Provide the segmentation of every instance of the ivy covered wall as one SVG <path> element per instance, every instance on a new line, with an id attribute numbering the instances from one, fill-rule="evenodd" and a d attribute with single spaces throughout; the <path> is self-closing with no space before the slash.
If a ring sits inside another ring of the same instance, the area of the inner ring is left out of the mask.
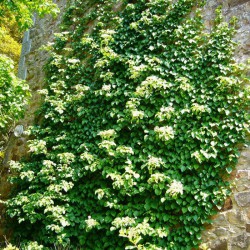
<path id="1" fill-rule="evenodd" d="M 33 130 L 36 139 L 31 142 L 32 159 L 22 165 L 15 163 L 11 165 L 21 173 L 21 179 L 17 180 L 24 190 L 9 203 L 11 216 L 17 216 L 32 232 L 35 240 L 48 245 L 56 241 L 60 244 L 82 245 L 87 249 L 102 249 L 105 244 L 107 249 L 117 248 L 160 249 L 166 246 L 170 249 L 190 249 L 200 243 L 200 232 L 203 223 L 207 222 L 215 207 L 221 209 L 223 200 L 227 195 L 227 183 L 220 178 L 225 169 L 230 173 L 235 162 L 235 143 L 243 139 L 242 129 L 227 121 L 228 117 L 238 117 L 238 124 L 243 124 L 245 120 L 243 108 L 246 103 L 240 93 L 244 93 L 237 77 L 229 74 L 236 67 L 230 60 L 232 53 L 231 38 L 234 32 L 220 21 L 220 16 L 211 34 L 204 32 L 199 12 L 190 19 L 189 12 L 194 12 L 193 6 L 198 7 L 194 1 L 181 1 L 173 7 L 165 1 L 151 1 L 151 5 L 141 1 L 131 4 L 103 3 L 87 5 L 85 1 L 76 1 L 76 6 L 69 9 L 63 24 L 63 33 L 57 35 L 56 44 L 52 53 L 53 59 L 47 67 L 47 81 L 49 89 L 41 92 L 46 96 L 41 115 L 45 113 L 45 119 L 38 129 Z M 233 136 L 233 141 L 223 142 L 229 135 Z M 228 143 L 228 152 L 224 152 L 225 146 L 218 143 Z M 117 19 L 117 9 L 125 12 Z M 84 35 L 84 31 L 93 30 L 91 35 Z M 84 7 L 88 15 L 82 18 Z M 238 130 L 226 129 L 227 126 L 232 126 Z M 226 109 L 222 102 L 230 102 Z M 236 101 L 230 100 L 230 93 L 232 98 L 239 97 Z M 222 69 L 216 65 L 225 65 Z M 93 240 L 85 241 L 91 236 Z M 170 14 L 165 16 L 165 11 Z"/>
<path id="2" fill-rule="evenodd" d="M 203 234 L 203 241 L 208 242 L 212 249 L 225 250 L 223 249 L 238 250 L 243 249 L 248 250 L 250 245 L 250 185 L 250 157 L 249 138 L 247 144 L 241 150 L 241 155 L 237 164 L 237 168 L 231 175 L 231 180 L 233 191 L 230 197 L 226 201 L 219 214 L 215 217 L 213 217 L 213 223 Z M 227 1 L 208 1 L 207 6 L 204 12 L 206 26 L 210 26 L 213 21 L 214 9 L 221 3 L 223 7 L 222 9 L 226 20 L 236 15 L 238 21 L 237 26 L 237 31 L 233 39 L 238 43 L 234 56 L 238 62 L 245 62 L 249 59 L 250 37 L 250 1 L 233 1 L 229 0 Z"/>

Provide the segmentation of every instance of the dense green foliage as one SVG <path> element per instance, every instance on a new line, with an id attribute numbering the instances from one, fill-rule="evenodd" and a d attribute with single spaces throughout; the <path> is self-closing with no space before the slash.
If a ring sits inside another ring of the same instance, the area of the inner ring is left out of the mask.
<path id="1" fill-rule="evenodd" d="M 0 134 L 5 134 L 9 129 L 11 124 L 12 124 L 24 113 L 24 109 L 27 104 L 27 101 L 30 94 L 28 85 L 23 81 L 17 78 L 14 74 L 14 64 L 12 60 L 5 56 L 0 54 L 0 115 Z"/>
<path id="2" fill-rule="evenodd" d="M 247 106 L 246 92 L 243 88 L 243 66 L 235 64 L 232 60 L 234 45 L 232 41 L 234 29 L 224 22 L 219 11 L 212 32 L 205 32 L 200 11 L 201 5 L 193 0 L 152 0 L 124 1 L 123 5 L 113 7 L 117 1 L 96 0 L 87 5 L 86 1 L 76 0 L 74 5 L 69 7 L 62 24 L 62 32 L 56 35 L 56 41 L 51 51 L 51 59 L 47 66 L 47 89 L 40 91 L 46 98 L 39 115 L 44 119 L 30 130 L 34 139 L 30 141 L 30 158 L 20 163 L 12 162 L 13 182 L 18 185 L 18 190 L 7 203 L 9 215 L 21 224 L 15 226 L 16 233 L 24 239 L 35 241 L 47 247 L 54 245 L 67 245 L 75 249 L 79 246 L 87 250 L 100 249 L 166 249 L 187 250 L 198 246 L 203 226 L 222 204 L 229 191 L 229 183 L 222 178 L 232 171 L 237 161 L 238 153 L 237 144 L 244 141 L 247 119 L 245 110 Z"/>
<path id="3" fill-rule="evenodd" d="M 0 54 L 0 164 L 5 156 L 5 148 L 8 140 L 9 132 L 12 129 L 15 122 L 23 116 L 30 94 L 29 90 L 29 86 L 23 81 L 15 76 L 14 71 L 14 63 L 11 59 L 4 55 Z M 1 28 L 0 30 L 0 39 L 1 37 Z"/>
<path id="4" fill-rule="evenodd" d="M 51 0 L 31 0 L 33 1 L 27 0 L 0 0 L 0 25 L 2 26 L 3 23 L 6 23 L 5 17 L 8 16 L 14 16 L 19 27 L 24 30 L 25 29 L 29 28 L 33 23 L 32 16 L 33 18 L 34 13 L 36 13 L 40 16 L 42 16 L 46 14 L 51 14 L 55 15 L 58 13 L 58 9 L 56 4 Z"/>
<path id="5" fill-rule="evenodd" d="M 3 30 L 0 26 L 0 42 L 1 40 L 0 49 L 0 54 L 2 54 L 6 55 L 13 60 L 15 67 L 15 72 L 17 72 L 18 61 L 19 61 L 21 49 L 21 43 L 17 42 L 4 28 Z"/>
<path id="6" fill-rule="evenodd" d="M 7 15 L 9 16 L 5 16 L 5 18 L 1 18 L 2 21 L 0 27 L 0 54 L 3 54 L 14 60 L 15 72 L 17 72 L 18 64 L 20 56 L 21 48 L 22 32 L 20 32 L 19 28 L 15 20 L 14 15 Z"/>

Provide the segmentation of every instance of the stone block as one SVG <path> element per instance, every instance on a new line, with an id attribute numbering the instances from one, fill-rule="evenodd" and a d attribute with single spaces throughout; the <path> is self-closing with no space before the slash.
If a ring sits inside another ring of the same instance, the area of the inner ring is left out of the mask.
<path id="1" fill-rule="evenodd" d="M 250 223 L 247 223 L 246 226 L 246 232 L 249 233 L 250 233 Z"/>
<path id="2" fill-rule="evenodd" d="M 250 208 L 249 208 L 246 210 L 246 214 L 249 221 L 250 221 Z"/>
<path id="3" fill-rule="evenodd" d="M 250 241 L 250 236 L 246 235 L 248 234 L 246 233 L 245 232 L 240 235 L 232 238 L 232 242 L 231 243 L 232 249 L 237 249 L 237 247 L 241 249 L 248 250 L 249 245 Z"/>
<path id="4" fill-rule="evenodd" d="M 250 2 L 250 0 L 231 0 L 230 2 L 229 0 L 229 5 L 232 7 L 238 6 L 239 5 L 244 4 L 248 2 Z"/>
<path id="5" fill-rule="evenodd" d="M 234 196 L 235 200 L 238 206 L 243 207 L 249 207 L 250 205 L 250 191 L 246 191 L 248 192 L 244 192 L 236 193 Z"/>
<path id="6" fill-rule="evenodd" d="M 217 228 L 212 232 L 218 237 L 224 237 L 225 238 L 226 236 L 226 239 L 229 235 L 229 229 L 228 228 L 220 227 L 221 228 Z"/>
<path id="7" fill-rule="evenodd" d="M 241 153 L 241 157 L 246 160 L 248 160 L 249 163 L 250 161 L 250 148 L 248 145 L 248 147 L 244 149 Z"/>
<path id="8" fill-rule="evenodd" d="M 224 214 L 219 214 L 214 218 L 213 225 L 213 226 L 218 227 L 225 227 L 229 225 L 228 220 L 227 222 L 226 218 Z"/>
<path id="9" fill-rule="evenodd" d="M 250 189 L 250 182 L 248 178 L 240 178 L 242 179 L 237 179 L 235 182 L 236 188 L 238 192 L 241 192 L 246 191 Z"/>
<path id="10" fill-rule="evenodd" d="M 227 239 L 218 239 L 214 241 L 210 244 L 210 246 L 211 250 L 228 250 L 228 244 L 226 240 Z"/>
<path id="11" fill-rule="evenodd" d="M 248 170 L 250 169 L 250 165 L 249 160 L 243 157 L 240 157 L 238 163 L 237 168 L 241 170 Z M 245 47 L 240 46 L 239 45 L 238 50 L 240 50 L 239 52 L 246 49 Z M 242 58 L 246 55 L 242 55 L 241 57 L 242 61 L 244 58 Z M 247 57 L 249 57 L 248 55 Z"/>
<path id="12" fill-rule="evenodd" d="M 226 217 L 227 219 L 230 224 L 238 226 L 243 226 L 245 223 L 241 212 L 239 211 L 228 211 Z"/>
<path id="13" fill-rule="evenodd" d="M 212 242 L 210 241 L 214 240 L 218 238 L 218 236 L 212 232 L 206 230 L 206 231 L 203 232 L 202 237 L 202 242 Z"/>
<path id="14" fill-rule="evenodd" d="M 247 178 L 247 180 L 250 176 L 250 170 L 245 170 L 247 169 L 243 170 L 238 170 L 236 176 L 236 178 Z"/>
<path id="15" fill-rule="evenodd" d="M 228 197 L 225 202 L 223 207 L 222 210 L 223 211 L 231 210 L 233 207 L 232 199 L 229 197 Z"/>

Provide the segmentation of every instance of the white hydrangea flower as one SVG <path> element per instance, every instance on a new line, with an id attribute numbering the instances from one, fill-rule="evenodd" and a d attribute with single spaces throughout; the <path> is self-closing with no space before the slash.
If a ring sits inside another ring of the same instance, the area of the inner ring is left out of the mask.
<path id="1" fill-rule="evenodd" d="M 103 91 L 107 91 L 107 92 L 111 90 L 111 85 L 103 85 L 102 88 Z"/>
<path id="2" fill-rule="evenodd" d="M 166 193 L 173 197 L 175 197 L 179 194 L 182 195 L 183 193 L 183 185 L 180 181 L 174 180 L 173 180 L 171 184 L 170 183 L 169 188 Z"/>
<path id="3" fill-rule="evenodd" d="M 183 83 L 180 85 L 180 89 L 182 89 L 184 91 L 191 92 L 189 91 L 193 90 L 193 86 L 191 84 L 187 83 Z"/>
<path id="4" fill-rule="evenodd" d="M 34 139 L 36 140 L 32 140 L 28 141 L 30 150 L 29 151 L 29 152 L 33 152 L 34 154 L 47 153 L 46 142 L 42 140 L 40 140 Z"/>
<path id="5" fill-rule="evenodd" d="M 160 139 L 166 141 L 167 141 L 174 138 L 174 131 L 172 127 L 168 126 L 158 127 L 159 126 L 155 127 L 154 131 L 155 131 L 159 138 Z"/>
<path id="6" fill-rule="evenodd" d="M 112 222 L 113 228 L 112 226 L 111 231 L 116 230 L 114 229 L 122 228 L 134 225 L 135 223 L 135 219 L 133 218 L 131 218 L 127 216 L 125 217 L 121 217 L 115 218 Z"/>
<path id="7" fill-rule="evenodd" d="M 157 113 L 156 116 L 159 120 L 159 121 L 163 121 L 167 119 L 167 120 L 171 118 L 172 115 L 175 111 L 173 107 L 172 106 L 166 107 L 162 106 L 160 110 L 161 111 Z"/>
<path id="8" fill-rule="evenodd" d="M 144 168 L 146 166 L 148 169 L 150 174 L 152 174 L 152 172 L 156 169 L 162 167 L 160 166 L 164 164 L 164 163 L 162 159 L 163 158 L 161 158 L 150 156 L 148 159 L 148 160 L 145 165 L 143 165 Z"/>
<path id="9" fill-rule="evenodd" d="M 125 154 L 129 154 L 133 155 L 134 153 L 133 148 L 125 146 L 121 145 L 123 146 L 118 146 L 116 150 L 118 153 Z"/>
<path id="10" fill-rule="evenodd" d="M 115 130 L 114 129 L 110 129 L 108 130 L 104 130 L 99 132 L 98 135 L 100 135 L 102 139 L 107 139 L 114 138 L 116 134 Z"/>
<path id="11" fill-rule="evenodd" d="M 206 112 L 211 112 L 211 110 L 208 106 L 207 108 L 207 105 L 201 105 L 197 103 L 193 103 L 191 107 L 191 111 L 196 114 L 200 114 Z"/>
<path id="12" fill-rule="evenodd" d="M 144 112 L 142 111 L 134 110 L 130 113 L 132 113 L 132 119 L 142 119 L 144 116 Z"/>
<path id="13" fill-rule="evenodd" d="M 154 173 L 156 174 L 152 174 L 150 178 L 148 179 L 148 183 L 151 184 L 164 182 L 166 180 L 166 176 L 164 174 L 158 173 Z"/>
<path id="14" fill-rule="evenodd" d="M 75 158 L 75 155 L 71 153 L 66 152 L 66 153 L 59 154 L 57 155 L 61 163 L 63 163 L 67 164 L 73 162 Z"/>
<path id="15" fill-rule="evenodd" d="M 101 37 L 103 40 L 102 39 L 103 44 L 108 45 L 108 43 L 114 39 L 113 36 L 116 32 L 114 30 L 110 30 L 111 29 L 107 30 L 102 30 L 101 33 Z"/>
<path id="16" fill-rule="evenodd" d="M 147 163 L 148 166 L 157 168 L 161 166 L 163 163 L 163 162 L 162 158 L 150 156 Z"/>
<path id="17" fill-rule="evenodd" d="M 94 228 L 100 224 L 94 219 L 90 217 L 92 216 L 88 216 L 88 218 L 89 219 L 85 220 L 86 224 L 86 231 L 90 231 L 93 227 Z"/>
<path id="18" fill-rule="evenodd" d="M 134 98 L 130 98 L 128 102 L 127 100 L 126 107 L 126 109 L 130 110 L 133 111 L 131 110 L 136 110 L 137 107 L 140 103 L 138 99 Z"/>
<path id="19" fill-rule="evenodd" d="M 106 140 L 102 141 L 102 142 L 98 144 L 99 148 L 105 148 L 109 150 L 110 148 L 116 146 L 116 143 L 113 141 Z"/>
<path id="20" fill-rule="evenodd" d="M 85 160 L 90 164 L 93 163 L 95 159 L 93 155 L 87 152 L 85 152 L 80 155 L 80 159 Z"/>
<path id="21" fill-rule="evenodd" d="M 55 166 L 57 165 L 53 162 L 49 160 L 44 160 L 43 163 L 43 165 L 47 167 L 48 168 L 50 168 Z"/>
<path id="22" fill-rule="evenodd" d="M 138 66 L 135 65 L 134 61 L 131 60 L 127 63 L 129 63 L 131 76 L 130 77 L 131 79 L 135 79 L 141 75 L 141 73 L 147 70 L 148 66 L 144 64 L 142 64 Z"/>

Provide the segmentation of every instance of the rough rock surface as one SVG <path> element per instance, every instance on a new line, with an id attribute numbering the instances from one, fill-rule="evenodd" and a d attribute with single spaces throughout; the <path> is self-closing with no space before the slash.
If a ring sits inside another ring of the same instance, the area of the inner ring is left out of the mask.
<path id="1" fill-rule="evenodd" d="M 205 244 L 206 242 L 209 249 L 214 250 L 250 250 L 250 147 L 248 144 L 241 152 L 241 153 L 236 170 L 232 173 L 231 178 L 234 185 L 233 191 L 231 197 L 226 202 L 223 209 L 220 212 L 214 219 L 212 224 L 208 229 L 204 231 L 202 239 Z M 235 54 L 236 61 L 241 62 L 246 62 L 250 57 L 250 0 L 208 0 L 205 10 L 205 21 L 208 28 L 212 24 L 214 17 L 214 10 L 220 5 L 222 6 L 223 14 L 228 22 L 233 15 L 238 18 L 237 31 L 235 37 L 235 41 L 239 44 Z"/>

